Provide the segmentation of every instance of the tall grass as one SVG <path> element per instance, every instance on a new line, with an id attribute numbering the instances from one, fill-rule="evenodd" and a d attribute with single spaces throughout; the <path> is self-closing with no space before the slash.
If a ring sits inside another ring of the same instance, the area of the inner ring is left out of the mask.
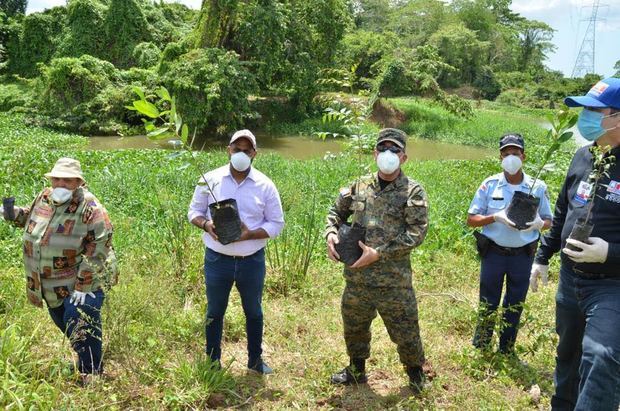
<path id="1" fill-rule="evenodd" d="M 233 292 L 226 317 L 223 351 L 227 370 L 214 372 L 203 357 L 205 297 L 202 264 L 204 249 L 199 233 L 184 220 L 198 176 L 179 159 L 167 159 L 168 153 L 156 150 L 84 151 L 85 139 L 25 126 L 19 116 L 0 114 L 0 160 L 9 166 L 0 170 L 3 195 L 15 194 L 18 204 L 27 204 L 45 184 L 43 177 L 59 156 L 72 155 L 81 161 L 90 190 L 106 205 L 115 227 L 115 243 L 121 271 L 120 282 L 106 297 L 103 318 L 106 377 L 85 391 L 61 372 L 63 363 L 71 361 L 71 349 L 44 312 L 26 304 L 21 261 L 21 231 L 0 224 L 0 406 L 11 409 L 115 408 L 122 409 L 202 409 L 215 406 L 252 407 L 260 409 L 321 408 L 371 409 L 413 409 L 424 408 L 481 409 L 531 408 L 548 405 L 553 354 L 553 312 L 551 288 L 529 297 L 517 345 L 532 368 L 515 374 L 514 366 L 493 357 L 491 368 L 469 348 L 477 307 L 478 265 L 470 232 L 464 224 L 468 203 L 484 177 L 499 171 L 499 160 L 407 162 L 404 172 L 421 183 L 430 197 L 430 229 L 424 244 L 413 252 L 412 261 L 425 350 L 438 375 L 422 398 L 410 397 L 400 389 L 407 384 L 395 349 L 378 319 L 373 326 L 373 346 L 369 387 L 344 390 L 328 385 L 328 375 L 346 362 L 338 300 L 343 286 L 342 267 L 326 259 L 321 232 L 325 214 L 341 188 L 355 179 L 356 163 L 346 156 L 305 161 L 286 160 L 276 155 L 258 155 L 254 165 L 273 179 L 280 193 L 287 223 L 281 237 L 268 243 L 267 292 L 264 297 L 265 323 L 265 358 L 277 372 L 265 380 L 246 373 L 245 322 L 238 294 Z M 486 120 L 492 129 L 518 130 L 528 121 L 499 119 L 497 115 L 478 113 L 486 119 L 460 128 L 475 127 L 477 141 L 494 148 L 498 137 L 482 131 Z M 226 163 L 225 153 L 201 153 L 197 156 L 205 171 Z M 532 404 L 526 392 L 529 381 L 537 381 L 543 389 L 542 404 Z M 563 177 L 562 166 L 545 178 L 554 199 Z M 530 158 L 536 158 L 535 148 L 543 133 L 533 126 Z M 474 142 L 471 136 L 452 134 L 456 141 Z M 562 165 L 571 157 L 563 152 L 558 163 Z M 490 125 L 495 119 L 503 125 Z"/>

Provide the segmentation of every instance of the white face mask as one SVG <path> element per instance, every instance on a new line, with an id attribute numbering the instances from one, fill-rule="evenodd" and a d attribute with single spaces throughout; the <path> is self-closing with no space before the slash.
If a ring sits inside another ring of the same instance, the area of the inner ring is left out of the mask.
<path id="1" fill-rule="evenodd" d="M 511 175 L 515 175 L 521 169 L 522 165 L 522 161 L 518 156 L 514 155 L 507 155 L 502 161 L 502 167 L 507 173 Z"/>
<path id="2" fill-rule="evenodd" d="M 377 156 L 376 162 L 379 169 L 382 173 L 387 174 L 391 174 L 395 172 L 399 168 L 400 164 L 400 159 L 397 154 L 393 153 L 389 151 L 380 152 Z"/>
<path id="3" fill-rule="evenodd" d="M 238 152 L 231 155 L 230 160 L 232 167 L 236 170 L 240 172 L 246 171 L 250 167 L 251 163 L 251 158 L 243 152 Z"/>
<path id="4" fill-rule="evenodd" d="M 69 190 L 65 188 L 59 187 L 53 189 L 51 196 L 52 201 L 56 204 L 59 205 L 66 203 L 68 200 L 72 198 L 73 192 L 72 190 Z"/>

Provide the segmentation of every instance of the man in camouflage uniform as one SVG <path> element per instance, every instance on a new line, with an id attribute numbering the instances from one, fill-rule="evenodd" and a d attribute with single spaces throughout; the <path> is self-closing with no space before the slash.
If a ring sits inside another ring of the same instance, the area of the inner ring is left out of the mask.
<path id="1" fill-rule="evenodd" d="M 382 318 L 392 341 L 397 344 L 399 356 L 410 379 L 410 386 L 418 393 L 424 383 L 423 365 L 425 361 L 419 329 L 417 303 L 412 284 L 412 273 L 410 261 L 411 250 L 421 244 L 427 232 L 427 197 L 421 185 L 407 177 L 401 170 L 401 166 L 406 160 L 406 133 L 396 129 L 382 129 L 379 134 L 374 154 L 379 169 L 378 173 L 362 177 L 360 181 L 341 191 L 336 203 L 330 209 L 327 217 L 326 238 L 329 257 L 335 261 L 340 261 L 335 246 L 338 242 L 338 230 L 352 214 L 358 213 L 355 219 L 367 228 L 365 241 L 358 243 L 363 251 L 362 256 L 353 264 L 344 268 L 346 283 L 341 306 L 344 328 L 344 335 L 350 362 L 342 371 L 333 375 L 330 381 L 335 384 L 363 383 L 367 381 L 365 373 L 365 360 L 369 357 L 371 336 L 370 326 L 378 311 Z"/>

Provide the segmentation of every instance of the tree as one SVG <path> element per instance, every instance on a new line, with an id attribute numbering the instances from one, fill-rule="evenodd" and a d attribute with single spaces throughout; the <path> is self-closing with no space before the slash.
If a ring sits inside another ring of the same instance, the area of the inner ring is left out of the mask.
<path id="1" fill-rule="evenodd" d="M 556 48 L 551 41 L 553 37 L 554 30 L 545 23 L 537 21 L 532 21 L 526 20 L 518 24 L 520 35 L 520 52 L 518 58 L 518 69 L 521 71 L 531 70 L 532 71 L 540 71 L 544 70 L 543 62 L 547 59 L 547 54 Z"/>
<path id="2" fill-rule="evenodd" d="M 618 60 L 615 64 L 614 69 L 617 70 L 616 75 L 615 73 L 614 77 L 620 78 L 620 60 Z"/>
<path id="3" fill-rule="evenodd" d="M 201 7 L 198 24 L 195 33 L 196 40 L 195 45 L 198 48 L 220 48 L 225 47 L 232 32 L 239 3 L 239 0 L 203 0 Z"/>
<path id="4" fill-rule="evenodd" d="M 459 22 L 454 24 L 446 25 L 430 37 L 429 44 L 435 46 L 443 60 L 449 65 L 457 69 L 456 73 L 452 71 L 442 73 L 439 80 L 442 85 L 453 87 L 465 83 L 469 84 L 475 79 L 478 69 L 486 60 L 486 54 L 489 46 L 488 42 L 479 41 L 476 36 L 476 33 L 465 27 L 463 23 Z"/>
<path id="5" fill-rule="evenodd" d="M 28 0 L 0 0 L 0 11 L 4 12 L 8 17 L 12 17 L 18 14 L 25 14 L 27 7 Z"/>
<path id="6" fill-rule="evenodd" d="M 395 5 L 392 9 L 390 15 L 390 19 L 386 27 L 388 30 L 393 32 L 401 39 L 400 42 L 407 47 L 412 48 L 425 44 L 431 35 L 438 30 L 452 18 L 445 3 L 439 0 L 414 0 Z M 378 32 L 386 33 L 385 27 Z"/>

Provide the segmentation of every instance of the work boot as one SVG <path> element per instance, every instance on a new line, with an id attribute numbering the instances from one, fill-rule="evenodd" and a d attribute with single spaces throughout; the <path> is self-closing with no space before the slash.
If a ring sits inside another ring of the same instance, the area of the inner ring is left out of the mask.
<path id="1" fill-rule="evenodd" d="M 272 374 L 274 370 L 270 367 L 259 357 L 257 360 L 253 361 L 248 364 L 248 368 L 260 374 L 265 375 Z"/>
<path id="2" fill-rule="evenodd" d="M 365 359 L 351 359 L 350 365 L 346 367 L 342 370 L 340 372 L 336 373 L 331 376 L 331 383 L 341 385 L 362 384 L 367 382 L 367 377 L 365 373 Z"/>
<path id="3" fill-rule="evenodd" d="M 406 366 L 406 372 L 409 377 L 409 385 L 414 394 L 416 395 L 420 394 L 423 390 L 425 386 L 426 380 L 422 367 L 418 366 Z"/>

